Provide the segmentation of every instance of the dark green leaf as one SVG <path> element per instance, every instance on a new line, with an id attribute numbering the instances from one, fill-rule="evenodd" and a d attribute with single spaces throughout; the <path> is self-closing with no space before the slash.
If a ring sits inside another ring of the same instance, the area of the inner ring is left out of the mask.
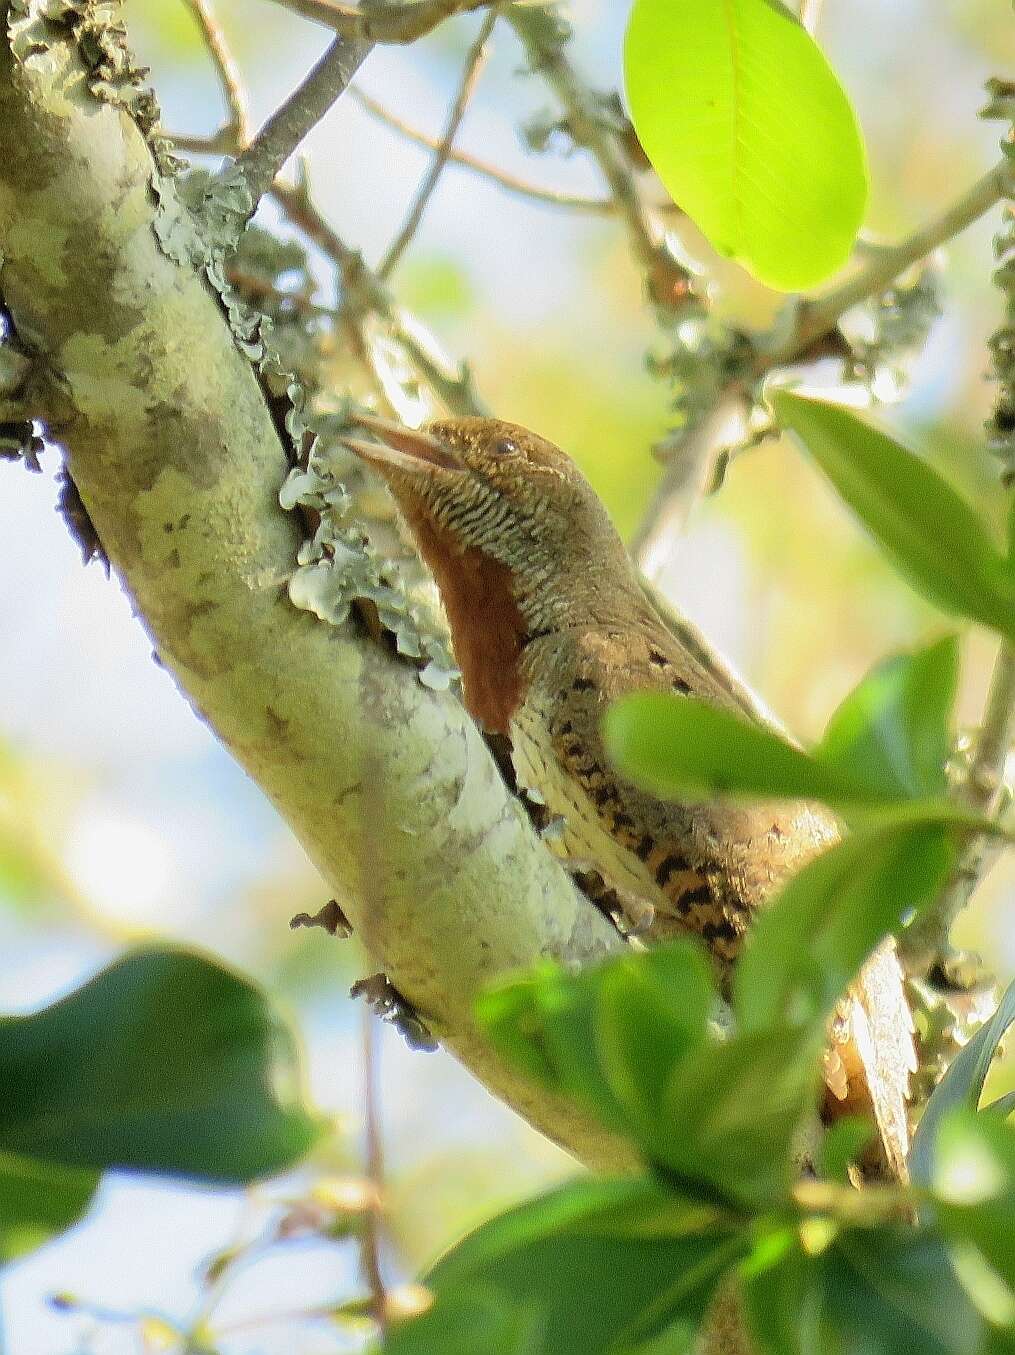
<path id="1" fill-rule="evenodd" d="M 699 1047 L 675 1065 L 667 1092 L 664 1138 L 649 1145 L 654 1159 L 686 1182 L 694 1181 L 711 1187 L 717 1197 L 750 1207 L 768 1206 L 784 1200 L 795 1171 L 791 1153 L 802 1123 L 816 1107 L 822 1039 L 819 1033 L 791 1028 L 777 1028 Z"/>
<path id="2" fill-rule="evenodd" d="M 1015 580 L 977 515 L 940 475 L 892 438 L 845 408 L 778 390 L 770 398 L 780 424 L 796 433 L 841 495 L 915 587 L 944 610 L 975 620 L 1015 640 Z"/>
<path id="3" fill-rule="evenodd" d="M 645 1156 L 690 1189 L 710 1198 L 742 1204 L 784 1199 L 790 1172 L 790 1146 L 801 1120 L 813 1108 L 824 1029 L 775 1029 L 723 1041 L 706 1026 L 715 991 L 696 947 L 686 942 L 645 953 L 627 956 L 571 977 L 554 972 L 496 990 L 478 1003 L 478 1016 L 499 1048 L 550 1086 L 589 1107 L 612 1129 L 635 1140 Z"/>
<path id="4" fill-rule="evenodd" d="M 774 0 L 635 0 L 625 42 L 625 81 L 632 117 L 640 139 L 666 187 L 719 253 L 737 258 L 762 281 L 785 291 L 815 286 L 846 261 L 861 221 L 867 194 L 866 158 L 855 114 L 824 55 L 793 14 Z"/>
<path id="5" fill-rule="evenodd" d="M 611 1182 L 579 1181 L 512 1211 L 479 1228 L 438 1263 L 425 1282 L 438 1294 L 433 1314 L 440 1314 L 445 1298 L 477 1290 L 496 1294 L 504 1303 L 522 1305 L 539 1317 L 540 1343 L 531 1348 L 543 1355 L 580 1355 L 633 1350 L 662 1331 L 672 1330 L 676 1352 L 699 1324 L 716 1283 L 744 1246 L 733 1228 L 719 1224 L 714 1214 L 682 1202 L 649 1179 Z"/>
<path id="6" fill-rule="evenodd" d="M 952 1062 L 928 1101 L 915 1132 L 909 1158 L 910 1173 L 915 1184 L 929 1186 L 932 1179 L 936 1141 L 943 1119 L 952 1108 L 963 1106 L 972 1111 L 977 1108 L 988 1071 L 1006 1031 L 1015 1021 L 1015 981 L 1003 995 L 995 1013 L 972 1037 Z"/>
<path id="7" fill-rule="evenodd" d="M 538 1355 L 545 1350 L 539 1312 L 523 1297 L 512 1300 L 491 1287 L 478 1286 L 442 1297 L 424 1315 L 394 1326 L 383 1343 L 384 1355 Z"/>
<path id="8" fill-rule="evenodd" d="M 530 979 L 508 981 L 479 998 L 476 1015 L 498 1047 L 538 1081 L 591 1107 L 611 1128 L 640 1136 L 661 1131 L 656 1119 L 668 1072 L 683 1052 L 705 1038 L 707 1018 L 716 993 L 700 948 L 688 940 L 637 955 L 622 956 L 601 967 L 574 976 L 546 968 Z"/>
<path id="9" fill-rule="evenodd" d="M 958 676 L 959 653 L 956 638 L 949 637 L 916 654 L 896 656 L 877 666 L 846 699 L 831 718 L 814 758 L 836 768 L 846 779 L 877 783 L 884 788 L 885 798 L 930 797 L 946 793 L 945 764 L 951 748 L 950 717 Z"/>
<path id="10" fill-rule="evenodd" d="M 622 959 L 604 970 L 599 988 L 597 1032 L 600 1057 L 607 1082 L 620 1105 L 645 1134 L 660 1127 L 666 1086 L 674 1067 L 683 1056 L 706 1041 L 708 1019 L 716 997 L 713 979 L 702 948 L 689 941 Z"/>
<path id="11" fill-rule="evenodd" d="M 985 1326 L 957 1279 L 945 1249 L 935 1236 L 900 1227 L 844 1231 L 816 1256 L 798 1250 L 787 1254 L 776 1268 L 747 1278 L 744 1287 L 746 1310 L 765 1355 L 979 1355 Z"/>
<path id="12" fill-rule="evenodd" d="M 1 1149 L 66 1166 L 94 1168 L 122 1167 L 169 1172 L 227 1181 L 243 1181 L 287 1167 L 304 1154 L 324 1131 L 324 1123 L 311 1117 L 301 1101 L 294 1039 L 259 990 L 238 976 L 193 953 L 166 947 L 133 951 L 61 1001 L 31 1016 L 0 1018 Z"/>
<path id="13" fill-rule="evenodd" d="M 848 1115 L 832 1124 L 822 1138 L 816 1168 L 819 1177 L 843 1184 L 849 1184 L 849 1167 L 858 1162 L 865 1147 L 875 1139 L 878 1131 L 872 1121 L 860 1116 Z"/>
<path id="14" fill-rule="evenodd" d="M 763 1030 L 782 1021 L 820 1028 L 868 955 L 886 934 L 895 930 L 909 909 L 920 909 L 936 897 L 954 862 L 955 849 L 948 831 L 940 825 L 919 825 L 853 834 L 810 863 L 788 882 L 775 902 L 758 918 L 734 977 L 734 1004 L 744 1030 Z"/>
<path id="15" fill-rule="evenodd" d="M 89 1205 L 99 1180 L 99 1173 L 93 1170 L 63 1167 L 0 1151 L 0 1265 L 36 1248 L 52 1235 L 69 1227 L 78 1219 Z"/>

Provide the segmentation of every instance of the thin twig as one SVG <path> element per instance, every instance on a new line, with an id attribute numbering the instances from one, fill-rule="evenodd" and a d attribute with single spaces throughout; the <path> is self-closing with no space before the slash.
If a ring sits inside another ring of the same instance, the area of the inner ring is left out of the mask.
<path id="1" fill-rule="evenodd" d="M 880 250 L 874 258 L 838 288 L 802 306 L 796 329 L 787 346 L 777 352 L 763 354 L 766 368 L 779 364 L 801 353 L 814 341 L 830 331 L 843 314 L 869 297 L 879 295 L 904 271 L 962 232 L 1013 191 L 1013 170 L 1008 160 L 1002 160 L 938 216 L 893 246 Z"/>
<path id="2" fill-rule="evenodd" d="M 224 131 L 231 133 L 236 145 L 243 146 L 248 142 L 251 132 L 247 102 L 241 77 L 220 25 L 209 0 L 184 0 L 201 28 L 205 44 L 212 59 L 229 114 L 229 121 Z"/>
<path id="3" fill-rule="evenodd" d="M 469 13 L 488 7 L 495 0 L 410 0 L 406 3 L 389 4 L 385 8 L 371 7 L 370 11 L 334 0 L 275 0 L 281 5 L 302 17 L 321 23 L 341 36 L 387 44 L 407 44 L 424 36 L 445 20 L 459 14 Z"/>
<path id="4" fill-rule="evenodd" d="M 840 287 L 813 301 L 799 303 L 797 324 L 787 339 L 777 346 L 759 346 L 753 370 L 756 377 L 802 357 L 833 330 L 844 313 L 866 299 L 884 292 L 900 274 L 979 219 L 1011 191 L 1012 169 L 1003 160 L 939 215 L 893 246 L 881 247 L 865 266 Z M 677 529 L 686 518 L 689 506 L 687 461 L 697 461 L 696 484 L 705 479 L 703 469 L 714 461 L 714 450 L 696 429 L 686 457 L 682 450 L 661 483 L 637 531 L 634 549 L 655 578 L 665 566 L 666 541 L 673 542 Z M 738 377 L 718 396 L 717 410 L 740 382 Z M 712 416 L 698 425 L 698 429 L 718 429 L 723 421 Z"/>
<path id="5" fill-rule="evenodd" d="M 983 719 L 973 745 L 968 771 L 958 796 L 961 803 L 978 814 L 990 816 L 997 812 L 1006 794 L 1004 775 L 1015 732 L 1015 648 L 1005 642 L 1000 648 L 992 676 Z M 947 953 L 949 937 L 953 924 L 1003 848 L 998 842 L 978 838 L 968 844 L 936 904 L 925 912 L 902 936 L 902 947 L 909 966 L 916 972 L 926 971 L 938 957 Z"/>
<path id="6" fill-rule="evenodd" d="M 684 526 L 694 503 L 705 490 L 717 454 L 722 447 L 735 445 L 742 433 L 746 407 L 743 392 L 731 385 L 724 393 L 712 411 L 687 436 L 667 465 L 665 473 L 630 545 L 631 552 L 643 575 L 657 585 L 665 571 L 673 546 Z"/>
<path id="7" fill-rule="evenodd" d="M 816 32 L 820 19 L 823 0 L 800 0 L 799 15 L 802 26 L 813 36 Z"/>
<path id="8" fill-rule="evenodd" d="M 435 191 L 448 162 L 454 141 L 476 89 L 486 61 L 488 41 L 498 16 L 498 11 L 495 7 L 488 12 L 467 55 L 458 90 L 434 159 L 420 184 L 402 227 L 377 268 L 377 276 L 383 281 L 389 277 L 411 242 L 421 222 L 427 206 Z"/>
<path id="9" fill-rule="evenodd" d="M 299 87 L 273 114 L 238 158 L 230 171 L 241 170 L 255 206 L 307 134 L 325 115 L 341 95 L 372 48 L 371 42 L 358 42 L 337 35 L 326 52 Z"/>
<path id="10" fill-rule="evenodd" d="M 490 180 L 511 193 L 561 208 L 601 216 L 615 215 L 618 209 L 612 198 L 570 194 L 535 184 L 470 153 L 450 146 L 447 155 L 448 162 L 468 170 L 479 176 Z M 434 151 L 441 150 L 442 138 L 418 129 L 390 110 L 382 103 L 353 84 L 348 95 L 371 115 L 408 140 Z"/>
<path id="11" fill-rule="evenodd" d="M 364 1216 L 361 1255 L 365 1278 L 370 1290 L 373 1313 L 383 1338 L 387 1324 L 387 1295 L 380 1262 L 380 1237 L 383 1202 L 384 1168 L 377 1081 L 379 1053 L 374 1013 L 365 1001 L 361 1006 L 361 1017 L 364 1113 L 365 1118 L 366 1175 L 373 1188 L 372 1201 Z"/>
<path id="12" fill-rule="evenodd" d="M 188 154 L 235 155 L 242 148 L 231 128 L 224 127 L 210 135 L 204 135 L 181 133 L 169 133 L 174 149 Z"/>
<path id="13" fill-rule="evenodd" d="M 645 277 L 647 293 L 654 302 L 671 310 L 679 309 L 691 291 L 691 273 L 673 256 L 666 239 L 666 231 L 656 212 L 644 202 L 639 192 L 631 157 L 616 129 L 612 127 L 594 93 L 583 82 L 563 52 L 563 39 L 548 24 L 544 8 L 513 5 L 506 15 L 525 49 L 532 67 L 546 80 L 563 107 L 570 133 L 577 145 L 585 147 L 598 163 L 628 231 L 634 256 Z"/>

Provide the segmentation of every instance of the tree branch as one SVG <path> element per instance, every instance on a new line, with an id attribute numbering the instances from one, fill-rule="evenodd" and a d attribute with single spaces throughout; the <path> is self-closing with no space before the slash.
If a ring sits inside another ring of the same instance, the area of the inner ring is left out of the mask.
<path id="1" fill-rule="evenodd" d="M 644 576 L 654 584 L 659 584 L 671 554 L 673 545 L 680 535 L 694 503 L 706 489 L 717 454 L 725 447 L 735 446 L 742 436 L 747 410 L 745 395 L 739 388 L 730 387 L 723 394 L 710 414 L 689 433 L 673 456 L 630 544 L 631 552 Z"/>
<path id="2" fill-rule="evenodd" d="M 1005 642 L 1000 648 L 993 672 L 982 723 L 974 740 L 966 776 L 957 798 L 965 807 L 985 816 L 994 815 L 1000 808 L 1006 793 L 1004 778 L 1007 760 L 1015 737 L 1015 648 Z M 998 841 L 977 838 L 966 847 L 952 876 L 934 907 L 927 909 L 903 935 L 904 958 L 912 972 L 926 972 L 940 956 L 947 954 L 952 927 L 1004 845 Z"/>
<path id="3" fill-rule="evenodd" d="M 281 5 L 302 17 L 321 23 L 342 36 L 387 44 L 408 44 L 424 36 L 448 18 L 488 7 L 495 0 L 410 0 L 406 3 L 395 3 L 382 7 L 376 4 L 358 7 L 341 3 L 337 0 L 275 0 Z"/>
<path id="4" fill-rule="evenodd" d="M 372 48 L 371 42 L 352 41 L 342 36 L 336 36 L 329 48 L 299 87 L 267 121 L 227 173 L 241 172 L 252 197 L 252 211 L 310 130 L 321 120 L 341 95 Z"/>
<path id="5" fill-rule="evenodd" d="M 458 91 L 449 114 L 446 126 L 432 163 L 420 185 L 400 231 L 386 252 L 376 271 L 380 281 L 386 281 L 397 265 L 418 230 L 427 206 L 449 161 L 454 142 L 476 89 L 486 61 L 487 44 L 498 16 L 498 8 L 493 8 L 488 12 L 467 55 Z"/>
<path id="6" fill-rule="evenodd" d="M 894 245 L 878 248 L 872 259 L 841 286 L 819 298 L 797 299 L 798 319 L 787 338 L 780 343 L 755 343 L 751 375 L 758 379 L 774 369 L 800 359 L 833 332 L 842 315 L 856 305 L 885 291 L 898 276 L 976 221 L 1012 192 L 1013 170 L 1007 160 L 1002 160 L 942 213 Z M 657 578 L 665 565 L 667 544 L 685 520 L 694 498 L 694 487 L 707 482 L 707 468 L 714 464 L 717 448 L 715 439 L 728 421 L 722 417 L 744 382 L 738 375 L 719 393 L 713 413 L 689 431 L 687 445 L 678 448 L 636 533 L 635 549 L 650 577 Z"/>
<path id="7" fill-rule="evenodd" d="M 245 146 L 249 140 L 251 131 L 247 103 L 241 78 L 222 30 L 209 0 L 185 0 L 200 28 L 206 46 L 212 59 L 229 114 L 229 120 L 222 133 L 231 137 L 236 145 Z"/>
<path id="8" fill-rule="evenodd" d="M 481 737 L 454 696 L 424 688 L 413 665 L 400 662 L 351 623 L 335 629 L 294 608 L 278 581 L 291 571 L 302 533 L 299 522 L 277 504 L 289 464 L 264 392 L 202 270 L 166 253 L 161 242 L 192 230 L 174 194 L 166 191 L 150 149 L 122 106 L 96 102 L 69 28 L 43 29 L 52 60 L 21 63 L 0 37 L 0 118 L 8 147 L 0 165 L 0 230 L 5 303 L 58 380 L 67 410 L 46 411 L 87 509 L 163 663 L 192 704 L 278 808 L 328 882 L 357 932 L 368 934 L 373 957 L 430 1027 L 482 1080 L 535 1124 L 593 1166 L 620 1168 L 632 1163 L 630 1150 L 569 1104 L 547 1096 L 495 1056 L 475 1029 L 472 1012 L 475 995 L 494 975 L 554 956 L 569 964 L 589 963 L 621 947 L 615 931 L 557 866 L 505 786 Z M 383 859 L 370 861 L 371 881 L 386 902 L 380 915 L 369 916 L 361 859 L 364 836 L 363 769 L 368 762 L 382 781 L 389 824 Z"/>
<path id="9" fill-rule="evenodd" d="M 611 127 L 593 92 L 584 84 L 563 51 L 565 39 L 553 17 L 544 6 L 529 7 L 514 5 L 506 15 L 525 49 L 532 67 L 548 83 L 563 107 L 569 130 L 577 145 L 586 147 L 598 163 L 627 230 L 636 261 L 644 275 L 647 294 L 652 300 L 669 311 L 679 310 L 690 295 L 692 279 L 690 272 L 675 258 L 666 240 L 666 232 L 655 211 L 643 202 L 629 155 L 616 130 Z"/>
<path id="10" fill-rule="evenodd" d="M 570 194 L 533 183 L 475 155 L 452 146 L 448 148 L 447 159 L 449 163 L 468 170 L 480 177 L 487 179 L 513 194 L 560 208 L 601 216 L 617 215 L 617 206 L 612 198 Z M 409 141 L 434 151 L 439 151 L 443 143 L 442 138 L 425 132 L 413 126 L 372 96 L 353 85 L 347 95 L 371 115 Z M 677 210 L 670 204 L 663 204 L 659 210 Z"/>
<path id="11" fill-rule="evenodd" d="M 1015 173 L 1007 160 L 1002 160 L 938 216 L 895 245 L 879 249 L 872 260 L 838 288 L 802 305 L 797 326 L 787 348 L 763 355 L 766 369 L 799 355 L 813 342 L 829 332 L 846 312 L 868 298 L 883 293 L 900 274 L 966 229 L 999 202 L 1011 194 L 1015 185 Z"/>
<path id="12" fill-rule="evenodd" d="M 800 0 L 799 15 L 802 26 L 813 36 L 817 29 L 821 14 L 823 0 Z"/>

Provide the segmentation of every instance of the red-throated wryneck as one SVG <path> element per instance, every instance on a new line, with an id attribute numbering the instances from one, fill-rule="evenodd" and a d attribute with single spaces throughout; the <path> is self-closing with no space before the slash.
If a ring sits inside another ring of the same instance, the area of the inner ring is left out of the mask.
<path id="1" fill-rule="evenodd" d="M 369 416 L 360 421 L 382 441 L 347 439 L 346 444 L 378 470 L 391 490 L 420 552 L 435 577 L 448 618 L 467 709 L 488 732 L 508 736 L 518 785 L 537 793 L 563 825 L 555 848 L 574 864 L 595 869 L 634 923 L 653 941 L 688 931 L 704 939 L 725 989 L 752 916 L 787 878 L 838 838 L 837 824 L 823 808 L 796 802 L 738 805 L 727 802 L 680 804 L 660 799 L 620 776 L 606 756 L 600 723 L 609 703 L 627 693 L 651 689 L 692 695 L 743 714 L 745 707 L 718 661 L 673 633 L 654 609 L 600 500 L 571 460 L 550 442 L 518 426 L 487 418 L 441 420 L 420 431 Z M 912 1022 L 894 949 L 888 943 L 873 955 L 840 1008 L 825 1064 L 829 1113 L 871 1112 L 879 1126 L 885 1164 L 895 1176 L 905 1173 L 907 1080 L 913 1067 Z"/>

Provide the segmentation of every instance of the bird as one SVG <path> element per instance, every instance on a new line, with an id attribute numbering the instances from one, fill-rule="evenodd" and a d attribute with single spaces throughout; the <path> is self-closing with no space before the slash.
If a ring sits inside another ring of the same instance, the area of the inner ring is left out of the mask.
<path id="1" fill-rule="evenodd" d="M 615 770 L 604 746 L 603 715 L 615 700 L 632 692 L 661 691 L 693 697 L 758 720 L 759 708 L 702 639 L 670 624 L 647 591 L 602 502 L 572 459 L 552 442 L 520 426 L 488 416 L 445 418 L 416 429 L 372 414 L 357 414 L 355 421 L 374 436 L 369 440 L 346 435 L 342 443 L 381 474 L 440 593 L 468 711 L 488 735 L 507 739 L 516 785 L 543 805 L 560 829 L 547 842 L 575 872 L 593 872 L 620 905 L 627 930 L 654 944 L 687 933 L 700 938 L 711 957 L 720 989 L 725 995 L 754 916 L 789 878 L 840 838 L 835 818 L 821 806 L 795 801 L 743 804 L 726 801 L 683 803 L 663 800 Z M 837 1012 L 825 1061 L 828 1114 L 867 1112 L 878 1124 L 883 1174 L 905 1177 L 908 1077 L 915 1067 L 911 1018 L 897 958 L 889 941 L 874 954 Z"/>

